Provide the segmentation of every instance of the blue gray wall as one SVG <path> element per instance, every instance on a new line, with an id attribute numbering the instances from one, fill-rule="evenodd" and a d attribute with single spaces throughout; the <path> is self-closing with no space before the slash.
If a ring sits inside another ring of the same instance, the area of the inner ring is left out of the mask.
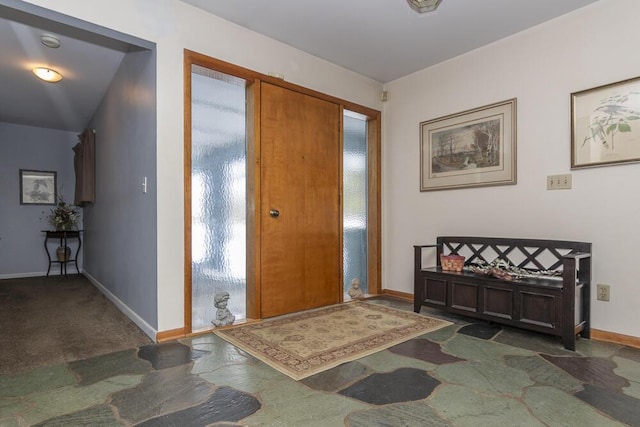
<path id="1" fill-rule="evenodd" d="M 40 231 L 50 228 L 46 217 L 53 206 L 39 205 L 20 205 L 19 190 L 19 169 L 56 171 L 58 191 L 66 201 L 73 201 L 75 180 L 72 148 L 78 141 L 76 133 L 65 131 L 0 122 L 0 278 L 38 276 L 46 274 L 48 263 L 43 244 L 45 235 Z M 59 273 L 59 266 L 54 263 L 52 273 Z M 53 244 L 50 248 L 53 257 L 57 245 Z M 78 227 L 82 227 L 82 219 Z"/>
<path id="2" fill-rule="evenodd" d="M 92 120 L 90 126 L 96 129 L 96 203 L 84 208 L 84 269 L 91 277 L 115 296 L 153 328 L 157 330 L 157 227 L 156 204 L 156 63 L 154 51 L 128 52 Z M 147 193 L 143 193 L 142 182 L 146 175 L 148 184 Z"/>

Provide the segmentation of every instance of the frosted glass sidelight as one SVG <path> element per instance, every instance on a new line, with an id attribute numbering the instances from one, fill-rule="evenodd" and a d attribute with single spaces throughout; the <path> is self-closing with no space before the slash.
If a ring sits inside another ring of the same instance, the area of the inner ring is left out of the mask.
<path id="1" fill-rule="evenodd" d="M 351 286 L 352 279 L 359 278 L 362 290 L 367 294 L 367 123 L 365 118 L 345 110 L 344 125 L 343 174 L 343 192 L 344 196 L 343 211 L 343 231 L 344 237 L 343 246 L 344 268 L 344 290 L 346 294 Z M 349 300 L 349 296 L 345 296 L 345 300 Z"/>
<path id="2" fill-rule="evenodd" d="M 246 130 L 245 81 L 237 78 L 194 65 L 192 71 L 192 272 L 192 330 L 196 331 L 211 327 L 211 320 L 215 318 L 214 294 L 224 291 L 229 292 L 230 298 L 228 307 L 238 320 L 246 318 Z"/>

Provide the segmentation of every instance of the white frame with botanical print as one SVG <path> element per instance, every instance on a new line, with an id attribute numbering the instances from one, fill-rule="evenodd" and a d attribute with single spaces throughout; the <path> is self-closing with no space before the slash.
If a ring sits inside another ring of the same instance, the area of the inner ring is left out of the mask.
<path id="1" fill-rule="evenodd" d="M 428 191 L 501 185 L 512 185 L 517 183 L 516 158 L 516 109 L 517 99 L 511 99 L 420 123 L 421 151 L 421 163 L 420 191 Z"/>
<path id="2" fill-rule="evenodd" d="M 20 205 L 56 205 L 57 199 L 57 172 L 53 171 L 44 171 L 19 169 L 20 189 Z"/>
<path id="3" fill-rule="evenodd" d="M 571 169 L 585 168 L 627 163 L 640 162 L 640 77 L 629 79 L 577 92 L 571 94 Z"/>

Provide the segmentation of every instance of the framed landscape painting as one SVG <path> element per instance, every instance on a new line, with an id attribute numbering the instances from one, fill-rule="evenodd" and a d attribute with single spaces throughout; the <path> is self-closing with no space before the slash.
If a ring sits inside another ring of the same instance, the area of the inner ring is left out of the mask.
<path id="1" fill-rule="evenodd" d="M 504 101 L 420 123 L 421 147 L 421 174 L 420 191 L 442 190 L 483 186 L 516 184 L 516 98 Z"/>
<path id="2" fill-rule="evenodd" d="M 571 93 L 571 169 L 575 169 L 635 162 L 640 162 L 640 77 L 626 80 L 578 92 Z"/>
<path id="3" fill-rule="evenodd" d="M 56 191 L 57 185 L 57 173 L 54 171 L 41 171 L 20 169 L 20 204 L 31 205 L 55 205 L 57 197 Z"/>

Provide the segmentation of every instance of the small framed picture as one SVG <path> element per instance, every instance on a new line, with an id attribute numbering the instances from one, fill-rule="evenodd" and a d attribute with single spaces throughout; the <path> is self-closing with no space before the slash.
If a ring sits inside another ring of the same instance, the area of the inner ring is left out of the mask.
<path id="1" fill-rule="evenodd" d="M 498 185 L 512 185 L 517 183 L 516 165 L 516 98 L 504 101 L 420 123 L 421 149 L 421 174 L 420 191 L 443 190 Z"/>
<path id="2" fill-rule="evenodd" d="M 54 171 L 41 171 L 20 169 L 20 204 L 27 205 L 55 205 L 57 198 L 57 173 Z"/>
<path id="3" fill-rule="evenodd" d="M 605 85 L 577 92 L 571 94 L 571 169 L 603 166 L 636 162 L 640 162 L 640 77 Z"/>

